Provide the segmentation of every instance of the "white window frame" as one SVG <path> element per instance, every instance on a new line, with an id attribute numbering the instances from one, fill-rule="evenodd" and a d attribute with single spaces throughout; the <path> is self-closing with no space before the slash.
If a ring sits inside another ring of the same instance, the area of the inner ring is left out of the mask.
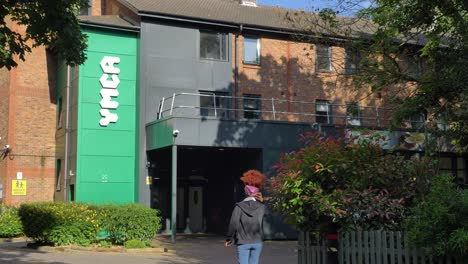
<path id="1" fill-rule="evenodd" d="M 260 65 L 261 55 L 261 47 L 260 38 L 257 36 L 244 36 L 243 43 L 243 63 L 245 64 L 256 65 Z M 256 61 L 249 61 L 245 60 L 246 55 L 245 40 L 248 39 L 256 40 L 256 57 L 257 57 Z"/>
<path id="2" fill-rule="evenodd" d="M 326 124 L 331 124 L 332 122 L 331 114 L 332 110 L 331 104 L 330 101 L 324 100 L 316 100 L 315 105 L 315 109 L 316 121 L 317 123 Z M 328 122 L 319 122 L 319 119 L 326 117 L 327 121 Z M 326 108 L 321 108 L 324 107 Z M 327 114 L 322 114 L 325 113 Z"/>

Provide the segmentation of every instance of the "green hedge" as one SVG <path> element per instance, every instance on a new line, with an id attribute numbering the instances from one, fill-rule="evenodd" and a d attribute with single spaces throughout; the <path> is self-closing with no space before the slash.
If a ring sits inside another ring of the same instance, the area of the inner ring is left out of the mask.
<path id="1" fill-rule="evenodd" d="M 108 205 L 97 207 L 97 209 L 102 229 L 108 233 L 109 239 L 112 243 L 121 245 L 130 240 L 135 240 L 146 241 L 151 240 L 161 227 L 161 223 L 158 211 L 139 204 L 128 204 L 120 206 L 112 205 Z"/>
<path id="2" fill-rule="evenodd" d="M 21 221 L 19 217 L 17 208 L 11 207 L 7 207 L 0 205 L 0 237 L 3 238 L 8 238 L 21 236 L 23 233 Z"/>
<path id="3" fill-rule="evenodd" d="M 106 234 L 108 240 L 115 244 L 123 244 L 127 241 L 133 239 L 144 241 L 149 241 L 161 228 L 159 213 L 158 211 L 138 204 L 118 205 L 93 205 L 80 203 L 46 202 L 30 203 L 21 205 L 19 209 L 19 213 L 23 226 L 25 235 L 33 239 L 37 242 L 51 244 L 58 246 L 63 245 L 78 245 L 85 246 L 95 243 L 104 238 L 102 234 Z"/>

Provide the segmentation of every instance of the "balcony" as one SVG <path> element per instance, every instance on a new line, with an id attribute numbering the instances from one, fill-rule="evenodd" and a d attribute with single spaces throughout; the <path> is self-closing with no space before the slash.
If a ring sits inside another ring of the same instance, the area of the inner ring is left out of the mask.
<path id="1" fill-rule="evenodd" d="M 213 93 L 174 93 L 172 96 L 160 99 L 157 117 L 158 120 L 170 117 L 187 117 L 207 119 L 236 120 L 259 121 L 273 121 L 299 123 L 314 123 L 323 125 L 353 127 L 364 127 L 376 129 L 388 127 L 391 119 L 392 109 L 375 106 L 363 106 L 357 103 L 339 104 L 324 100 L 312 102 L 310 101 L 288 100 L 273 98 L 263 98 L 256 96 L 252 96 L 236 97 L 223 94 Z M 419 128 L 423 126 L 424 120 L 411 120 L 406 128 Z"/>

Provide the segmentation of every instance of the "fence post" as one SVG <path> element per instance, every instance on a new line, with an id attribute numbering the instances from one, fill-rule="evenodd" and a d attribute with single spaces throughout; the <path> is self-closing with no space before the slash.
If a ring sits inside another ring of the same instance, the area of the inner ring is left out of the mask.
<path id="1" fill-rule="evenodd" d="M 158 115 L 158 119 L 161 119 L 162 113 L 162 112 L 164 108 L 165 97 L 162 97 L 162 101 L 161 99 Z"/>
<path id="2" fill-rule="evenodd" d="M 216 96 L 213 92 L 213 99 L 214 113 L 215 117 L 217 117 L 216 101 Z"/>
<path id="3" fill-rule="evenodd" d="M 275 114 L 275 110 L 274 99 L 272 96 L 272 108 L 273 116 L 273 120 L 276 120 Z"/>
<path id="4" fill-rule="evenodd" d="M 173 111 L 174 104 L 175 98 L 175 93 L 173 93 L 172 101 L 171 104 L 170 115 L 172 115 Z"/>

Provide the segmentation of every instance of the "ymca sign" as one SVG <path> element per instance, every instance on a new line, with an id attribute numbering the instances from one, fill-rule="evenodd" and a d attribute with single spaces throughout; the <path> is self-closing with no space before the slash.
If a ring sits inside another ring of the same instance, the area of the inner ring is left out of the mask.
<path id="1" fill-rule="evenodd" d="M 100 102 L 101 109 L 100 110 L 100 114 L 102 117 L 99 122 L 101 126 L 107 127 L 110 123 L 116 123 L 118 119 L 118 115 L 109 111 L 111 110 L 116 110 L 119 104 L 117 101 L 112 101 L 113 97 L 117 97 L 119 94 L 117 88 L 120 82 L 118 75 L 121 70 L 113 65 L 121 62 L 119 57 L 104 56 L 100 63 L 103 74 L 99 80 L 102 87 L 100 92 L 102 99 Z"/>

